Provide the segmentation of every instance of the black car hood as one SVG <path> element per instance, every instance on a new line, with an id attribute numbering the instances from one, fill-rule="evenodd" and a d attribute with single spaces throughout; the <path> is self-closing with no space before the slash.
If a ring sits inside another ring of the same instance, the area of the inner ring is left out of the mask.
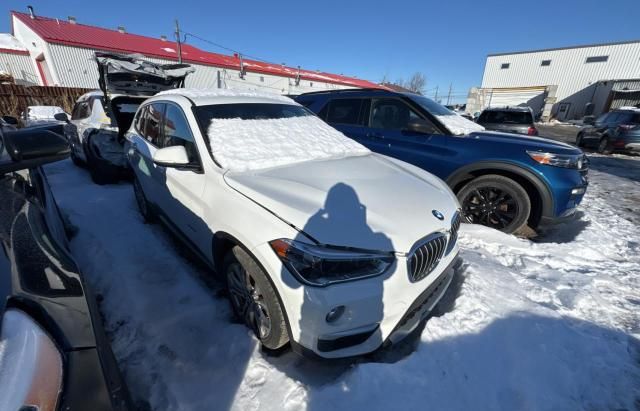
<path id="1" fill-rule="evenodd" d="M 580 154 L 581 150 L 571 145 L 540 137 L 518 135 L 518 134 L 484 131 L 471 133 L 463 138 L 467 138 L 499 144 L 510 144 L 525 148 L 527 150 L 549 152 L 561 154 Z"/>

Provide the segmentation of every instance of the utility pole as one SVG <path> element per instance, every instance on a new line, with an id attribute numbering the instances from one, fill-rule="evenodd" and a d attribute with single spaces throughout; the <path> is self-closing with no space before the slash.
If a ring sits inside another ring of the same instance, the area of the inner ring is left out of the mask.
<path id="1" fill-rule="evenodd" d="M 436 86 L 435 95 L 434 99 L 437 104 L 438 101 L 438 94 L 439 86 Z"/>
<path id="2" fill-rule="evenodd" d="M 452 90 L 452 83 L 450 83 L 450 85 L 447 98 L 447 105 L 450 105 L 450 101 Z"/>
<path id="3" fill-rule="evenodd" d="M 175 33 L 177 45 L 178 57 L 178 63 L 182 63 L 181 47 L 180 32 L 178 19 L 176 19 L 175 22 Z"/>

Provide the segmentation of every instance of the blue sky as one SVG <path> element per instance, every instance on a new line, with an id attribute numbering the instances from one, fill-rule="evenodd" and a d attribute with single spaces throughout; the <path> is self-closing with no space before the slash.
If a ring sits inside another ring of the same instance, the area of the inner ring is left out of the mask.
<path id="1" fill-rule="evenodd" d="M 530 2 L 494 1 L 386 1 L 378 4 L 373 1 L 326 0 L 321 2 L 295 1 L 173 1 L 159 0 L 154 2 L 111 0 L 107 2 L 70 0 L 60 1 L 32 0 L 28 2 L 4 0 L 6 17 L 1 20 L 0 32 L 10 31 L 8 11 L 12 9 L 24 11 L 28 3 L 33 5 L 37 14 L 62 18 L 73 15 L 82 23 L 114 28 L 122 24 L 131 32 L 150 36 L 171 35 L 175 18 L 179 19 L 183 30 L 247 54 L 271 61 L 380 81 L 385 75 L 390 79 L 406 78 L 416 71 L 424 73 L 427 78 L 428 95 L 432 96 L 437 85 L 442 95 L 452 83 L 455 96 L 463 100 L 470 86 L 480 85 L 485 57 L 488 53 L 640 39 L 638 0 L 592 1 L 555 1 L 539 0 Z M 187 39 L 194 45 L 211 51 L 226 52 L 195 39 Z"/>

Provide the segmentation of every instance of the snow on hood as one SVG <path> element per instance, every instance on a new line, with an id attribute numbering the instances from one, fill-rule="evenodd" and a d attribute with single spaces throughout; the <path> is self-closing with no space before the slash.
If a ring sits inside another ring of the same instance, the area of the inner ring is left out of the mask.
<path id="1" fill-rule="evenodd" d="M 477 131 L 484 131 L 485 128 L 459 115 L 453 113 L 450 115 L 436 115 L 437 118 L 452 134 L 457 135 L 465 135 Z"/>
<path id="2" fill-rule="evenodd" d="M 64 111 L 61 107 L 55 106 L 28 106 L 28 118 L 35 119 L 53 119 L 55 114 L 64 113 Z"/>
<path id="3" fill-rule="evenodd" d="M 329 126 L 315 116 L 307 116 L 277 119 L 253 120 L 231 119 L 213 119 L 208 129 L 208 133 L 212 153 L 217 162 L 223 167 L 235 171 L 244 171 L 262 169 L 309 161 L 365 155 L 371 153 L 368 149 Z"/>
<path id="4" fill-rule="evenodd" d="M 223 89 L 205 89 L 183 88 L 168 90 L 157 93 L 156 95 L 179 95 L 187 97 L 191 99 L 201 99 L 223 97 L 237 97 L 258 98 L 269 99 L 282 102 L 287 104 L 300 105 L 293 100 L 285 96 L 273 93 L 257 91 Z"/>

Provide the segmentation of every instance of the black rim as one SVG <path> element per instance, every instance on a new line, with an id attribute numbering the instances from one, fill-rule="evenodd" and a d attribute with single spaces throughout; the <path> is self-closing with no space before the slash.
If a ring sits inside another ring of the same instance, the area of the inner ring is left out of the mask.
<path id="1" fill-rule="evenodd" d="M 227 277 L 231 301 L 234 308 L 239 317 L 243 319 L 246 325 L 254 331 L 258 337 L 262 340 L 268 337 L 271 331 L 271 318 L 262 293 L 255 280 L 239 263 L 234 263 L 229 266 Z"/>
<path id="2" fill-rule="evenodd" d="M 519 211 L 519 207 L 518 203 L 512 195 L 507 191 L 492 187 L 481 187 L 474 190 L 463 199 L 463 212 L 468 222 L 476 224 L 481 224 L 498 229 L 503 229 L 509 226 L 516 218 Z"/>

